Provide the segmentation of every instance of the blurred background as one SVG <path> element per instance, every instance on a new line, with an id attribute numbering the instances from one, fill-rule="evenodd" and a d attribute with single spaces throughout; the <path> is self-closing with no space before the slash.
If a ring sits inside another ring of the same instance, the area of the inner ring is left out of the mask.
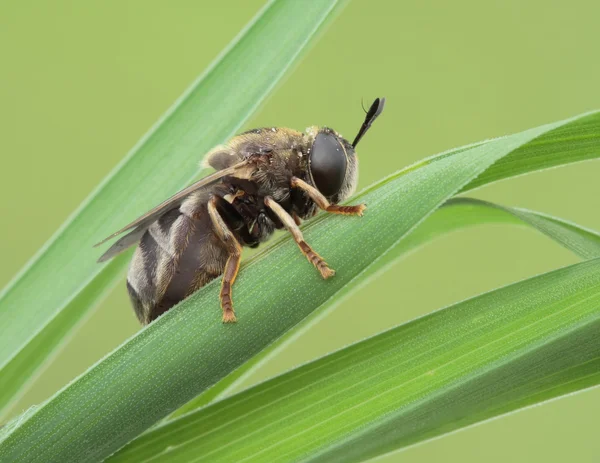
<path id="1" fill-rule="evenodd" d="M 345 134 L 354 132 L 362 120 L 361 97 L 367 102 L 382 94 L 388 98 L 386 112 L 360 146 L 361 188 L 419 159 L 455 146 L 515 132 L 600 107 L 598 40 L 599 1 L 429 1 L 353 0 L 245 128 L 270 124 L 302 129 L 311 124 L 330 125 Z M 116 0 L 90 1 L 37 1 L 0 3 L 0 157 L 0 210 L 2 215 L 0 285 L 5 285 L 171 104 L 261 7 L 263 0 L 184 1 Z M 337 308 L 248 380 L 246 386 L 400 323 L 471 296 L 576 261 L 574 256 L 544 237 L 526 229 L 490 225 L 448 236 L 411 255 Z M 595 389 L 472 428 L 386 458 L 381 461 L 521 461 L 599 461 L 600 443 L 597 437 L 600 389 Z M 475 197 L 549 213 L 600 231 L 598 209 L 600 163 L 585 163 L 509 180 L 471 193 Z M 86 322 L 17 405 L 14 414 L 45 399 L 140 328 L 131 309 L 123 281 Z"/>

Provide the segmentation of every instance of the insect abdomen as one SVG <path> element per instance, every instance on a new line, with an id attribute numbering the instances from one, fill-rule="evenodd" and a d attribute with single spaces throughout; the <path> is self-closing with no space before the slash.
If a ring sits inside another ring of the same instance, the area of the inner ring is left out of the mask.
<path id="1" fill-rule="evenodd" d="M 141 322 L 147 324 L 207 283 L 222 274 L 228 254 L 212 231 L 205 204 L 200 204 L 198 213 L 199 219 L 195 219 L 177 209 L 170 211 L 149 227 L 142 238 L 132 260 L 127 280 L 127 287 L 136 315 Z"/>

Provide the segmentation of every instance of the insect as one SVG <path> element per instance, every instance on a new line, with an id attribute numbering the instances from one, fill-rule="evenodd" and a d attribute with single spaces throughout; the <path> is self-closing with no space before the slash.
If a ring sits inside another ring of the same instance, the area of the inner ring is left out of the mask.
<path id="1" fill-rule="evenodd" d="M 331 128 L 311 126 L 303 133 L 285 128 L 260 128 L 237 135 L 224 145 L 219 145 L 206 155 L 206 164 L 217 171 L 181 191 L 96 245 L 97 246 L 125 232 L 130 231 L 113 244 L 97 261 L 104 262 L 139 242 L 130 265 L 127 280 L 127 289 L 136 314 L 142 324 L 147 324 L 212 280 L 222 275 L 220 295 L 223 323 L 236 322 L 232 299 L 232 287 L 238 273 L 243 246 L 255 247 L 269 238 L 276 229 L 287 229 L 302 252 L 326 280 L 335 273 L 319 255 L 305 241 L 299 227 L 301 220 L 313 217 L 319 209 L 336 214 L 362 216 L 366 205 L 338 206 L 354 192 L 358 181 L 358 163 L 355 147 L 384 108 L 385 98 L 373 102 L 353 142 L 349 142 Z"/>

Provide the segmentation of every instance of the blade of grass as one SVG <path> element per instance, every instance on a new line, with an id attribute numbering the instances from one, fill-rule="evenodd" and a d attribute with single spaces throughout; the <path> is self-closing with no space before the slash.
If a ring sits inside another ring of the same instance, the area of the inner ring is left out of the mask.
<path id="1" fill-rule="evenodd" d="M 111 289 L 113 285 L 123 277 L 123 267 L 131 256 L 131 251 L 119 256 L 107 265 L 99 275 L 79 293 L 73 301 L 65 306 L 57 316 L 42 330 L 1 370 L 0 379 L 0 392 L 5 408 L 0 417 L 7 416 L 12 412 L 10 405 L 16 401 L 27 391 L 28 384 L 33 382 L 41 372 L 40 366 L 45 362 L 50 362 L 58 352 L 58 347 L 62 345 L 72 329 L 83 323 L 92 310 Z M 82 307 L 90 308 L 84 313 L 80 312 Z"/>
<path id="2" fill-rule="evenodd" d="M 598 156 L 598 148 L 600 133 L 597 128 L 596 115 L 590 113 L 589 117 L 582 117 L 577 123 L 578 127 L 568 126 L 555 129 L 551 134 L 531 142 L 500 159 L 493 165 L 462 188 L 461 192 L 466 192 L 490 183 L 540 170 L 552 168 L 571 163 L 581 162 L 594 159 Z M 207 404 L 231 390 L 253 372 L 253 370 L 275 356 L 279 350 L 289 343 L 310 326 L 311 322 L 309 319 L 305 324 L 279 340 L 240 369 L 234 372 L 219 385 L 207 391 L 173 413 L 173 417 L 180 416 Z M 430 233 L 432 239 L 439 233 L 444 234 L 453 230 L 454 226 L 462 227 L 466 218 L 453 224 L 452 217 L 445 214 L 442 208 L 430 219 L 418 227 L 419 232 L 413 232 L 389 253 L 385 254 L 367 270 L 365 277 L 394 260 L 398 254 L 404 253 L 421 244 L 423 239 L 430 239 L 425 235 Z M 409 169 L 417 169 L 436 157 L 417 162 Z M 341 296 L 326 305 L 326 310 L 333 310 L 341 298 Z M 440 229 L 436 222 L 440 218 L 446 222 Z M 344 294 L 348 295 L 353 292 L 353 288 L 344 288 Z M 511 220 L 509 216 L 500 213 L 501 220 Z M 491 141 L 484 141 L 472 146 L 480 146 Z M 547 144 L 552 144 L 553 148 L 549 150 Z M 439 156 L 451 155 L 452 151 Z M 488 207 L 486 213 L 493 213 Z M 430 223 L 435 226 L 429 230 Z"/>
<path id="3" fill-rule="evenodd" d="M 308 3 L 285 0 L 273 0 L 268 3 L 202 76 L 198 78 L 186 92 L 91 195 L 0 295 L 0 373 L 3 383 L 0 393 L 0 410 L 6 407 L 32 376 L 37 368 L 44 363 L 69 332 L 118 278 L 126 263 L 126 259 L 121 259 L 107 268 L 95 263 L 103 251 L 91 248 L 93 244 L 161 201 L 190 181 L 198 173 L 198 162 L 209 149 L 233 135 L 252 114 L 307 46 L 309 42 L 347 2 L 335 0 L 318 0 Z M 86 295 L 95 294 L 93 298 L 79 296 L 89 286 L 93 287 Z M 26 372 L 17 369 L 24 364 L 28 365 Z M 6 371 L 20 371 L 18 375 L 8 375 Z M 46 339 L 53 339 L 50 344 L 41 344 Z M 60 314 L 66 307 L 68 316 Z"/>
<path id="4" fill-rule="evenodd" d="M 504 224 L 525 225 L 545 235 L 571 251 L 583 259 L 589 259 L 600 257 L 600 233 L 560 218 L 538 212 L 516 207 L 508 207 L 477 199 L 464 197 L 457 197 L 449 200 L 386 256 L 389 262 L 395 261 L 399 257 L 412 251 L 438 237 L 467 227 L 488 224 Z"/>
<path id="5" fill-rule="evenodd" d="M 537 212 L 519 208 L 504 207 L 493 203 L 471 198 L 452 198 L 430 216 L 411 233 L 361 275 L 360 282 L 346 287 L 320 309 L 318 319 L 308 319 L 291 333 L 284 336 L 212 387 L 202 394 L 178 409 L 168 419 L 173 419 L 201 408 L 214 401 L 228 396 L 259 368 L 277 355 L 294 340 L 309 329 L 317 321 L 340 305 L 343 299 L 358 291 L 396 264 L 407 255 L 422 246 L 441 236 L 475 226 L 495 224 L 527 226 L 547 236 L 584 259 L 600 257 L 600 234 L 567 221 Z"/>
<path id="6" fill-rule="evenodd" d="M 367 202 L 369 209 L 362 219 L 320 216 L 305 228 L 305 236 L 339 272 L 334 279 L 322 281 L 287 238 L 247 262 L 236 283 L 236 300 L 239 323 L 234 326 L 221 325 L 218 299 L 219 281 L 214 281 L 168 312 L 51 398 L 5 435 L 0 445 L 0 458 L 10 459 L 17 456 L 32 461 L 100 459 L 106 457 L 161 419 L 224 377 L 297 324 L 351 282 L 449 198 L 501 158 L 534 140 L 546 140 L 545 151 L 550 156 L 557 145 L 551 143 L 554 130 L 560 127 L 571 127 L 571 133 L 600 132 L 600 114 L 594 113 L 547 125 L 485 143 L 455 150 L 427 160 L 389 177 L 361 194 L 355 200 Z M 600 154 L 598 147 L 581 144 L 580 152 L 590 159 Z"/>
<path id="7" fill-rule="evenodd" d="M 523 175 L 527 173 L 560 166 L 566 164 L 589 160 L 588 152 L 597 148 L 600 138 L 600 133 L 593 130 L 594 118 L 584 118 L 580 120 L 581 125 L 578 130 L 572 130 L 566 127 L 558 128 L 554 131 L 551 139 L 541 139 L 513 152 L 509 155 L 499 160 L 492 169 L 488 169 L 463 188 L 462 192 L 469 191 L 499 180 Z M 548 143 L 554 144 L 554 148 L 550 151 L 546 148 Z"/>
<path id="8" fill-rule="evenodd" d="M 526 280 L 454 305 L 343 349 L 145 434 L 110 458 L 110 462 L 129 461 L 216 461 L 261 462 L 305 461 L 342 462 L 362 461 L 527 406 L 597 385 L 600 381 L 600 344 L 597 339 L 600 326 L 600 259 L 594 259 Z"/>

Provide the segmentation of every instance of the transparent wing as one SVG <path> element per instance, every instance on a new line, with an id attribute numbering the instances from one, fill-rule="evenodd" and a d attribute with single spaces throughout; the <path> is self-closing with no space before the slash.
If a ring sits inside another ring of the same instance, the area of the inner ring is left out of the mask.
<path id="1" fill-rule="evenodd" d="M 116 241 L 97 261 L 99 263 L 109 260 L 128 249 L 130 247 L 138 243 L 144 234 L 148 229 L 150 225 L 146 226 L 141 225 L 131 231 L 127 234 Z"/>
<path id="2" fill-rule="evenodd" d="M 162 215 L 175 207 L 179 206 L 190 194 L 226 176 L 230 175 L 242 178 L 248 178 L 253 169 L 248 161 L 243 161 L 232 166 L 214 173 L 208 176 L 203 178 L 182 190 L 126 226 L 112 234 L 93 246 L 96 247 L 117 236 L 135 227 L 139 230 L 147 228 Z"/>

